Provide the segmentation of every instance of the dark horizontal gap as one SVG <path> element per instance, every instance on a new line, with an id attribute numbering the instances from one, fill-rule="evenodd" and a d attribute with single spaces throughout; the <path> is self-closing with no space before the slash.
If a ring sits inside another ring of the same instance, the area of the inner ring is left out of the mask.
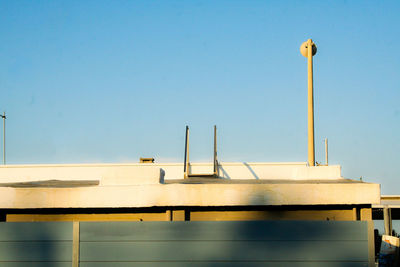
<path id="1" fill-rule="evenodd" d="M 284 211 L 315 210 L 315 211 L 322 210 L 350 210 L 355 207 L 360 208 L 371 208 L 371 205 L 293 205 L 271 206 L 249 206 L 245 205 L 241 206 L 206 206 L 202 207 L 196 206 L 151 207 L 137 208 L 131 207 L 109 208 L 52 208 L 30 209 L 1 209 L 0 213 L 9 214 L 102 214 L 125 213 L 163 213 L 169 210 L 207 211 L 278 211 Z"/>
<path id="2" fill-rule="evenodd" d="M 72 240 L 0 240 L 0 243 L 11 242 L 38 242 L 43 243 L 47 242 L 48 243 L 67 242 L 71 242 L 74 240 L 70 239 Z"/>
<path id="3" fill-rule="evenodd" d="M 182 209 L 186 209 L 190 211 L 308 211 L 337 210 L 351 210 L 356 207 L 359 208 L 370 208 L 370 205 L 292 205 L 270 206 L 239 206 L 217 206 L 213 207 L 207 206 L 203 207 L 199 206 L 187 207 L 182 207 Z"/>
<path id="4" fill-rule="evenodd" d="M 9 263 L 21 262 L 22 263 L 43 263 L 41 262 L 46 263 L 50 263 L 48 262 L 54 263 L 52 262 L 56 263 L 60 262 L 65 263 L 72 263 L 72 261 L 4 261 L 0 260 L 0 262 Z"/>
<path id="5" fill-rule="evenodd" d="M 1 213 L 10 214 L 39 214 L 46 215 L 61 214 L 59 215 L 66 214 L 103 214 L 126 213 L 164 213 L 171 208 L 167 209 L 166 207 L 159 207 L 137 208 L 131 208 L 125 207 L 127 208 L 52 208 L 30 209 L 6 209 L 0 210 Z"/>
<path id="6" fill-rule="evenodd" d="M 324 240 L 285 240 L 279 239 L 253 240 L 200 240 L 195 239 L 197 240 L 96 240 L 86 241 L 80 240 L 80 243 L 101 243 L 105 242 L 114 243 L 120 243 L 141 242 L 327 242 L 325 241 L 334 242 L 363 242 L 363 241 L 367 242 L 368 240 L 369 239 L 357 240 L 352 239 L 350 240 L 332 240 L 328 239 Z"/>
<path id="7" fill-rule="evenodd" d="M 188 177 L 204 177 L 208 178 L 209 177 L 213 177 L 214 179 L 215 175 L 216 174 L 188 174 Z"/>
<path id="8" fill-rule="evenodd" d="M 373 208 L 372 211 L 372 216 L 373 220 L 383 220 L 383 208 Z M 391 216 L 392 220 L 399 220 L 400 218 L 400 208 L 391 208 Z"/>
<path id="9" fill-rule="evenodd" d="M 368 263 L 367 259 L 366 261 L 360 260 L 169 260 L 137 261 L 105 261 L 107 260 L 99 261 L 88 261 L 80 260 L 81 264 L 82 262 L 89 263 L 89 262 L 96 263 L 121 263 L 123 262 L 127 263 L 131 262 L 138 263 L 145 263 L 150 262 L 161 263 L 165 262 L 172 263 L 176 262 L 183 263 L 205 262 L 209 263 L 214 262 L 238 263 L 259 262 L 283 262 L 281 263 L 289 262 L 287 263 L 301 262 L 308 263 L 306 262 L 314 263 L 312 262 L 331 263 L 329 262 L 338 263 Z"/>

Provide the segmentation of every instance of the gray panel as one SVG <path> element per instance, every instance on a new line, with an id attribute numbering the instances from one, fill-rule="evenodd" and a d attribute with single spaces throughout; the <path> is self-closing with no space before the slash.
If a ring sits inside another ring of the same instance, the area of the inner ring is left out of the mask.
<path id="1" fill-rule="evenodd" d="M 369 263 L 365 262 L 100 262 L 81 262 L 79 267 L 147 267 L 156 267 L 160 266 L 165 267 L 230 267 L 277 267 L 322 267 L 320 266 L 329 267 L 367 267 Z"/>
<path id="2" fill-rule="evenodd" d="M 36 242 L 32 241 L 33 242 L 0 242 L 0 262 L 3 261 L 72 261 L 72 241 L 59 242 L 51 241 Z"/>
<path id="3" fill-rule="evenodd" d="M 80 228 L 82 241 L 99 241 L 144 240 L 160 240 L 165 241 L 172 240 L 367 240 L 367 223 L 360 221 L 244 221 L 240 222 L 236 221 L 225 221 L 223 222 L 82 222 Z"/>
<path id="4" fill-rule="evenodd" d="M 21 241 L 58 240 L 72 240 L 72 222 L 0 222 L 0 241 Z"/>
<path id="5" fill-rule="evenodd" d="M 70 267 L 72 266 L 72 262 L 0 262 L 0 266 L 3 267 Z M 111 266 L 113 265 L 108 265 Z"/>
<path id="6" fill-rule="evenodd" d="M 251 242 L 233 241 L 183 241 L 167 242 L 152 241 L 150 242 L 81 242 L 80 247 L 81 256 L 80 257 L 81 261 L 238 261 L 280 261 L 284 260 L 297 261 L 317 261 L 321 260 L 332 261 L 364 261 L 368 260 L 368 243 L 364 241 L 293 241 L 255 241 Z"/>

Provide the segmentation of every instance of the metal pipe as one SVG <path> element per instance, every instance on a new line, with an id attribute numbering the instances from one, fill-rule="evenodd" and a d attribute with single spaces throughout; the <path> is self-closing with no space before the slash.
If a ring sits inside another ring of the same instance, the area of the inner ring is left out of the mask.
<path id="1" fill-rule="evenodd" d="M 188 178 L 189 166 L 189 128 L 190 127 L 186 126 L 185 147 L 185 151 L 184 164 L 184 178 Z"/>
<path id="2" fill-rule="evenodd" d="M 325 154 L 326 164 L 328 167 L 328 140 L 329 139 L 325 138 Z"/>
<path id="3" fill-rule="evenodd" d="M 311 39 L 308 39 L 307 44 L 308 71 L 308 160 L 309 166 L 315 166 L 315 151 L 314 130 L 314 114 L 313 81 L 313 43 Z"/>
<path id="4" fill-rule="evenodd" d="M 214 175 L 217 176 L 218 176 L 218 169 L 217 152 L 217 129 L 215 124 L 214 126 Z"/>
<path id="5" fill-rule="evenodd" d="M 6 162 L 6 156 L 5 149 L 6 151 L 5 135 L 6 133 L 5 128 L 5 124 L 6 116 L 4 111 L 2 116 L 1 114 L 1 116 L 3 119 L 3 163 L 5 166 Z"/>

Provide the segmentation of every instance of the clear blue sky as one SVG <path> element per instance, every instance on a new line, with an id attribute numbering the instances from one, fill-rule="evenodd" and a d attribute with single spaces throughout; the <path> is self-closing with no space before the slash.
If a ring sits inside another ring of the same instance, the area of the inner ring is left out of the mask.
<path id="1" fill-rule="evenodd" d="M 7 112 L 7 160 L 9 164 L 47 163 L 137 162 L 141 156 L 155 157 L 158 162 L 183 162 L 185 124 L 191 127 L 191 160 L 196 161 L 212 161 L 212 125 L 218 125 L 220 161 L 270 161 L 307 161 L 307 91 L 306 60 L 299 52 L 299 45 L 311 37 L 317 45 L 319 53 L 314 57 L 315 113 L 317 160 L 324 162 L 323 138 L 329 137 L 330 164 L 341 164 L 343 176 L 381 183 L 384 194 L 400 194 L 400 66 L 400 1 L 388 1 L 0 1 L 0 110 Z"/>

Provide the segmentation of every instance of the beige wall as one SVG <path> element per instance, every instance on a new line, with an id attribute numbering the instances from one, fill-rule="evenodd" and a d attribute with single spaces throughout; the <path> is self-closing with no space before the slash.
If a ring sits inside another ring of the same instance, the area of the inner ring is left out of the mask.
<path id="1" fill-rule="evenodd" d="M 380 185 L 344 179 L 340 177 L 340 166 L 327 166 L 309 167 L 304 163 L 222 163 L 220 173 L 225 179 L 221 178 L 188 184 L 176 179 L 183 177 L 183 164 L 166 164 L 139 163 L 135 164 L 83 164 L 61 165 L 12 165 L 0 166 L 0 209 L 80 208 L 163 207 L 194 206 L 268 206 L 291 205 L 349 205 L 378 204 L 380 200 Z M 213 164 L 202 164 L 192 164 L 193 171 L 198 172 L 204 171 Z"/>
<path id="2" fill-rule="evenodd" d="M 10 165 L 0 166 L 0 184 L 5 183 L 27 182 L 51 180 L 70 181 L 98 181 L 102 185 L 122 185 L 145 184 L 156 184 L 163 180 L 184 179 L 183 167 L 183 163 L 135 163 L 133 164 L 81 164 L 47 165 Z M 238 163 L 220 163 L 219 168 L 220 178 L 228 179 L 265 180 L 280 180 L 284 179 L 295 180 L 328 180 L 341 179 L 340 166 L 318 166 L 308 167 L 306 163 Z M 214 172 L 212 163 L 194 163 L 190 165 L 191 173 L 201 174 Z"/>
<path id="3" fill-rule="evenodd" d="M 268 183 L 266 184 L 168 184 L 146 185 L 116 186 L 99 186 L 68 188 L 22 188 L 0 187 L 0 209 L 70 208 L 94 208 L 143 207 L 212 206 L 244 206 L 293 205 L 355 205 L 380 203 L 380 188 L 378 184 L 358 183 Z"/>

